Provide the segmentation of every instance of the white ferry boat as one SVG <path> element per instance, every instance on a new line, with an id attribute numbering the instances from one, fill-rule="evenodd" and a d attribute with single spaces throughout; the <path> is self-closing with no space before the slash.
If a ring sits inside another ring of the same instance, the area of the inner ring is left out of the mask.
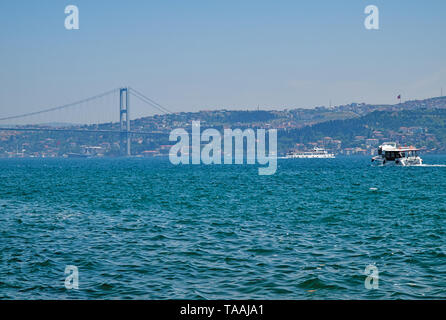
<path id="1" fill-rule="evenodd" d="M 312 151 L 304 152 L 291 152 L 286 154 L 285 159 L 308 158 L 335 158 L 335 156 L 333 153 L 329 153 L 324 149 L 315 147 Z"/>
<path id="2" fill-rule="evenodd" d="M 417 153 L 421 150 L 411 146 L 409 147 L 398 147 L 395 142 L 390 142 L 386 143 L 378 147 L 378 155 L 372 158 L 372 163 L 378 165 L 390 165 L 409 166 L 422 165 L 422 160 Z"/>

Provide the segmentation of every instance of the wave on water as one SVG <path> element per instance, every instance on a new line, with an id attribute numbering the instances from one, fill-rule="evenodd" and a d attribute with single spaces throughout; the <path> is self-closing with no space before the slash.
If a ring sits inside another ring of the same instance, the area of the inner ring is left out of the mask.
<path id="1" fill-rule="evenodd" d="M 422 164 L 420 165 L 416 165 L 419 167 L 446 167 L 446 164 Z"/>
<path id="2" fill-rule="evenodd" d="M 276 174 L 271 176 L 260 176 L 248 166 L 173 166 L 168 162 L 154 159 L 16 160 L 0 161 L 0 298 L 21 299 L 304 299 L 397 299 L 404 298 L 445 299 L 446 280 L 444 276 L 446 204 L 444 200 L 446 187 L 446 156 L 426 157 L 426 169 L 406 169 L 394 167 L 384 170 L 369 167 L 369 157 L 350 157 L 329 160 L 285 161 L 280 164 Z M 80 275 L 79 290 L 66 290 L 64 286 L 66 265 L 77 266 Z M 379 290 L 368 290 L 365 286 L 365 271 L 372 264 L 379 272 Z"/>

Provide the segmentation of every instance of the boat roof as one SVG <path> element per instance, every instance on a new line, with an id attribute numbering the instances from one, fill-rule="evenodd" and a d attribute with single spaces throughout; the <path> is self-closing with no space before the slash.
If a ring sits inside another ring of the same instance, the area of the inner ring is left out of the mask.
<path id="1" fill-rule="evenodd" d="M 384 145 L 382 149 L 383 151 L 398 152 L 416 151 L 420 151 L 420 149 L 412 146 L 408 147 L 395 147 L 387 145 Z"/>
<path id="2" fill-rule="evenodd" d="M 397 149 L 399 149 L 399 151 L 420 151 L 420 149 L 415 147 L 401 147 Z"/>

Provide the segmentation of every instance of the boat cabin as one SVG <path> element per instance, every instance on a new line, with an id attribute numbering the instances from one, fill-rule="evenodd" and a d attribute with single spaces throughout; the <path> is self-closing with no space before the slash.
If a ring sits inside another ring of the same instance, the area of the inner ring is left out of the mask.
<path id="1" fill-rule="evenodd" d="M 394 161 L 397 159 L 413 157 L 418 157 L 418 153 L 419 149 L 417 149 L 411 146 L 412 147 L 398 147 L 397 148 L 396 143 L 389 143 L 379 147 L 378 151 L 378 155 L 382 156 L 384 158 L 388 161 Z"/>

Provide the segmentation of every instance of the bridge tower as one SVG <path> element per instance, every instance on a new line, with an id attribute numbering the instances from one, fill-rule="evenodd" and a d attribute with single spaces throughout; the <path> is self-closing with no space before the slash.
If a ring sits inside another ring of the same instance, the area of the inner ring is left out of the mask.
<path id="1" fill-rule="evenodd" d="M 129 105 L 130 101 L 129 94 L 129 88 L 120 88 L 120 147 L 121 155 L 126 156 L 131 156 L 131 143 L 130 124 Z"/>

